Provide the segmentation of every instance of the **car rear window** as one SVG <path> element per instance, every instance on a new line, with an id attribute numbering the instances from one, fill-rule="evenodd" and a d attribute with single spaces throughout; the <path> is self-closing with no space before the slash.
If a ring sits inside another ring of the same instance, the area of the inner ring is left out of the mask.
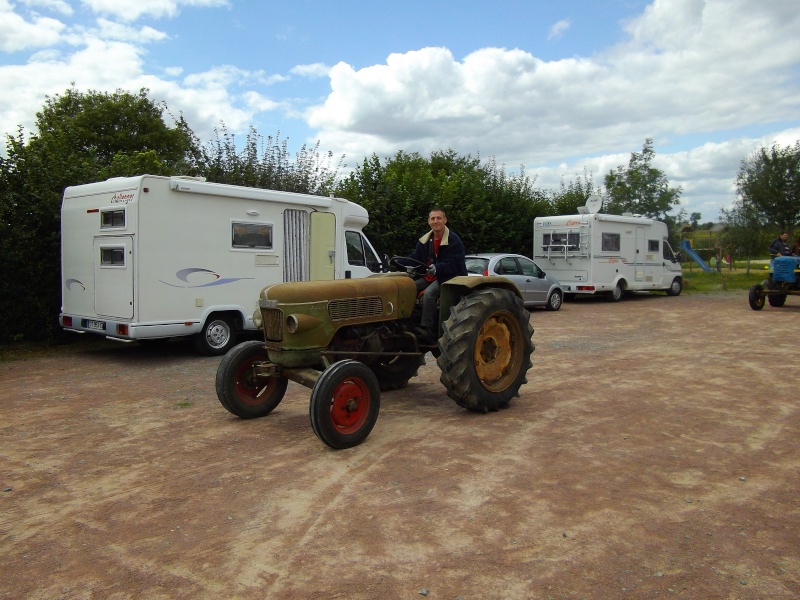
<path id="1" fill-rule="evenodd" d="M 468 273 L 474 274 L 478 274 L 482 275 L 486 270 L 488 266 L 489 260 L 484 258 L 474 257 L 467 257 L 465 261 Z"/>

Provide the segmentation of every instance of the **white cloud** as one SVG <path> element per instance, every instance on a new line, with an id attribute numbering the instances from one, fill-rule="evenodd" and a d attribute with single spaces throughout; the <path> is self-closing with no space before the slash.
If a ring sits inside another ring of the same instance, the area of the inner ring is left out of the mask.
<path id="1" fill-rule="evenodd" d="M 176 16 L 180 11 L 181 6 L 192 7 L 208 7 L 229 6 L 229 0 L 82 0 L 83 3 L 99 14 L 109 15 L 124 21 L 133 21 L 145 16 L 156 18 L 171 18 Z"/>
<path id="2" fill-rule="evenodd" d="M 562 37 L 565 32 L 571 27 L 571 19 L 565 19 L 559 21 L 552 26 L 548 34 L 548 40 L 558 39 Z"/>
<path id="3" fill-rule="evenodd" d="M 631 38 L 594 57 L 543 61 L 525 51 L 488 48 L 478 50 L 459 61 L 445 48 L 429 48 L 388 56 L 386 63 L 357 70 L 343 62 L 330 69 L 330 92 L 324 102 L 307 110 L 307 120 L 324 144 L 352 155 L 391 155 L 398 149 L 424 152 L 450 147 L 464 153 L 496 156 L 499 163 L 532 167 L 574 161 L 581 156 L 620 152 L 625 159 L 615 164 L 627 164 L 630 151 L 638 151 L 648 136 L 657 143 L 690 135 L 729 131 L 748 126 L 796 119 L 800 105 L 795 75 L 800 63 L 800 14 L 779 2 L 754 3 L 744 0 L 655 0 L 640 17 L 625 24 Z M 742 154 L 724 155 L 726 181 L 734 177 Z M 687 191 L 698 183 L 687 179 L 683 185 Z M 607 170 L 594 172 L 601 180 Z"/>
<path id="4" fill-rule="evenodd" d="M 74 12 L 69 3 L 63 0 L 21 0 L 23 5 L 33 8 L 41 8 L 55 12 L 67 16 L 71 16 Z"/>
<path id="5" fill-rule="evenodd" d="M 228 89 L 248 80 L 256 80 L 262 75 L 224 66 L 201 73 L 190 74 L 181 81 L 172 81 L 144 73 L 141 48 L 124 42 L 87 38 L 83 49 L 68 55 L 52 50 L 40 53 L 37 60 L 32 59 L 25 65 L 0 65 L 0 88 L 7 91 L 0 96 L 0 112 L 3 132 L 15 134 L 17 125 L 22 124 L 29 134 L 34 126 L 32 119 L 36 110 L 43 105 L 44 96 L 62 93 L 74 83 L 77 90 L 113 91 L 119 89 L 137 91 L 143 87 L 150 89 L 149 97 L 156 101 L 166 101 L 171 110 L 182 112 L 202 140 L 211 139 L 214 130 L 223 120 L 230 131 L 244 131 L 253 124 L 255 111 L 275 110 L 276 106 L 266 99 L 251 93 L 235 96 Z M 180 70 L 170 72 L 173 77 L 180 74 Z"/>
<path id="6" fill-rule="evenodd" d="M 243 93 L 243 97 L 246 105 L 253 113 L 272 111 L 286 108 L 285 103 L 276 102 L 256 92 L 251 92 Z"/>
<path id="7" fill-rule="evenodd" d="M 323 63 L 313 63 L 315 64 L 299 65 L 291 69 L 292 74 L 310 78 L 316 78 L 325 77 L 329 75 L 331 68 Z"/>
<path id="8" fill-rule="evenodd" d="M 561 174 L 571 180 L 587 166 L 599 186 L 608 170 L 628 162 L 631 151 L 639 151 L 646 137 L 654 138 L 658 164 L 674 185 L 683 185 L 687 208 L 715 219 L 719 204 L 728 204 L 739 161 L 763 141 L 749 132 L 771 126 L 775 136 L 798 136 L 790 128 L 800 113 L 797 73 L 800 63 L 800 13 L 789 3 L 772 0 L 653 0 L 638 17 L 623 24 L 627 39 L 593 56 L 546 61 L 523 49 L 483 48 L 456 58 L 448 48 L 432 47 L 390 54 L 384 63 L 357 69 L 345 62 L 300 64 L 283 75 L 213 63 L 195 71 L 166 57 L 166 64 L 149 65 L 161 42 L 173 38 L 171 31 L 131 24 L 136 19 L 173 17 L 188 7 L 229 6 L 228 0 L 83 0 L 83 12 L 70 21 L 71 5 L 61 0 L 0 1 L 0 51 L 28 54 L 25 64 L 0 64 L 0 130 L 13 133 L 18 123 L 30 128 L 45 95 L 63 92 L 73 81 L 79 90 L 151 89 L 150 98 L 166 101 L 173 110 L 180 110 L 203 140 L 223 121 L 231 132 L 242 132 L 264 120 L 304 118 L 324 148 L 356 160 L 369 155 L 390 156 L 400 149 L 425 153 L 450 147 L 463 154 L 492 156 L 511 170 L 522 164 L 541 186 L 556 188 Z M 320 98 L 303 86 L 329 81 L 318 104 L 299 112 L 308 99 L 267 97 L 264 87 L 283 82 L 297 96 Z M 556 39 L 573 25 L 566 19 L 551 26 L 549 39 Z M 728 142 L 697 146 L 696 140 L 729 138 Z M 98 20 L 84 26 L 79 17 L 92 12 Z M 34 12 L 64 15 L 63 22 Z"/>
<path id="9" fill-rule="evenodd" d="M 46 47 L 57 42 L 65 26 L 60 20 L 35 15 L 30 21 L 13 12 L 11 5 L 4 1 L 0 4 L 0 50 L 7 52 L 14 52 L 27 49 Z"/>
<path id="10" fill-rule="evenodd" d="M 164 40 L 168 37 L 166 33 L 157 30 L 148 26 L 144 26 L 137 29 L 129 26 L 105 19 L 99 18 L 97 22 L 98 29 L 97 33 L 99 37 L 123 41 L 128 41 L 134 39 L 141 43 Z"/>

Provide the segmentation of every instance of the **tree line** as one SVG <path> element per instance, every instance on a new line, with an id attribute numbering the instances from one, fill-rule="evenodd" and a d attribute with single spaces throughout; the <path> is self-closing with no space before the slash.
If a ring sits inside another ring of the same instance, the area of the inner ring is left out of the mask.
<path id="1" fill-rule="evenodd" d="M 561 183 L 557 190 L 539 189 L 522 168 L 511 173 L 493 159 L 463 156 L 450 149 L 433 152 L 429 157 L 401 151 L 390 157 L 367 156 L 344 176 L 344 158 L 320 151 L 319 145 L 303 145 L 293 156 L 281 135 L 263 137 L 252 127 L 241 143 L 221 125 L 213 139 L 201 143 L 181 114 L 175 117 L 166 105 L 149 99 L 147 91 L 81 92 L 73 88 L 47 99 L 36 117 L 36 131 L 27 135 L 22 127 L 6 138 L 6 156 L 0 156 L 0 323 L 0 343 L 54 339 L 60 335 L 57 319 L 60 308 L 60 209 L 64 188 L 114 177 L 144 174 L 201 176 L 213 182 L 323 195 L 334 194 L 359 203 L 370 212 L 369 236 L 382 254 L 408 254 L 424 230 L 428 211 L 435 206 L 443 208 L 470 251 L 504 251 L 529 254 L 532 246 L 532 221 L 537 216 L 576 213 L 591 194 L 602 195 L 606 213 L 630 212 L 665 220 L 676 233 L 686 216 L 681 210 L 676 218 L 669 214 L 680 202 L 681 188 L 671 187 L 665 174 L 651 165 L 655 156 L 651 139 L 646 139 L 642 151 L 632 153 L 628 165 L 621 165 L 604 176 L 604 190 L 595 186 L 590 172 Z M 790 186 L 780 188 L 773 180 L 780 168 L 761 169 L 762 157 L 750 159 L 740 192 L 740 205 L 727 214 L 733 227 L 756 218 L 761 225 L 774 222 L 770 201 L 755 202 L 766 194 L 789 193 Z M 786 223 L 798 220 L 796 214 L 781 214 Z M 782 150 L 774 149 L 783 161 Z"/>

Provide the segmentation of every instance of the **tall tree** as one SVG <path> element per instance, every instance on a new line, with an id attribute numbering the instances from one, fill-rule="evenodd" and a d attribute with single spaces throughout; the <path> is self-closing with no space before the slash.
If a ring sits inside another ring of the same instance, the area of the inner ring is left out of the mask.
<path id="1" fill-rule="evenodd" d="M 383 162 L 375 155 L 364 160 L 337 188 L 337 194 L 363 205 L 370 213 L 368 233 L 381 253 L 406 255 L 410 253 L 418 237 L 425 232 L 428 212 L 435 206 L 446 210 L 449 225 L 462 237 L 468 252 L 502 251 L 529 254 L 532 247 L 532 223 L 535 216 L 548 213 L 549 205 L 544 193 L 533 188 L 533 183 L 523 172 L 509 175 L 492 158 L 482 165 L 479 158 L 460 156 L 452 150 L 434 152 L 429 159 L 415 153 L 400 152 Z"/>
<path id="2" fill-rule="evenodd" d="M 762 220 L 778 229 L 793 232 L 800 220 L 800 140 L 793 146 L 781 147 L 774 143 L 769 149 L 762 147 L 743 160 L 737 178 L 737 189 L 742 207 L 760 214 Z"/>
<path id="3" fill-rule="evenodd" d="M 194 173 L 199 152 L 194 135 L 181 117 L 168 126 L 164 119 L 170 117 L 166 107 L 147 98 L 147 89 L 135 94 L 118 91 L 112 94 L 91 91 L 83 94 L 71 87 L 62 95 L 47 98 L 44 107 L 36 116 L 37 131 L 27 138 L 21 126 L 16 136 L 7 136 L 5 157 L 0 157 L 0 271 L 5 279 L 0 291 L 0 341 L 45 339 L 56 334 L 60 301 L 60 206 L 64 187 L 105 179 L 112 176 L 139 174 L 145 171 L 153 174 Z"/>
<path id="4" fill-rule="evenodd" d="M 288 147 L 288 138 L 282 140 L 280 135 L 263 137 L 251 126 L 240 151 L 234 136 L 224 126 L 215 132 L 217 137 L 202 148 L 199 171 L 207 179 L 214 182 L 286 191 L 324 195 L 332 190 L 345 157 L 340 158 L 336 166 L 332 166 L 333 156 L 332 152 L 320 154 L 318 141 L 314 146 L 303 145 L 292 160 Z"/>
<path id="5" fill-rule="evenodd" d="M 751 203 L 744 202 L 739 198 L 731 209 L 722 209 L 720 217 L 727 226 L 721 240 L 726 252 L 730 252 L 735 257 L 745 257 L 747 261 L 747 270 L 749 274 L 751 258 L 765 255 L 770 241 L 775 236 L 767 231 L 766 222 L 763 216 Z"/>
<path id="6" fill-rule="evenodd" d="M 605 175 L 606 200 L 605 211 L 611 214 L 619 214 L 629 212 L 663 220 L 668 222 L 675 220 L 668 218 L 667 213 L 680 204 L 681 187 L 670 187 L 666 174 L 651 165 L 655 156 L 652 139 L 647 138 L 641 152 L 632 154 L 627 168 L 621 166 Z"/>
<path id="7" fill-rule="evenodd" d="M 579 176 L 573 181 L 566 183 L 563 177 L 561 177 L 559 190 L 551 192 L 552 215 L 568 215 L 577 213 L 579 207 L 584 206 L 588 197 L 596 193 L 591 173 L 584 169 L 582 180 Z"/>

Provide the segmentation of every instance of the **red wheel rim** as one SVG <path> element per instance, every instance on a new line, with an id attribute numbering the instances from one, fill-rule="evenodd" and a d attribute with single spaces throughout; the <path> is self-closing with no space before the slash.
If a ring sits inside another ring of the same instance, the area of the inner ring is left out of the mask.
<path id="1" fill-rule="evenodd" d="M 235 387 L 237 395 L 242 403 L 249 405 L 256 406 L 261 404 L 269 399 L 277 383 L 275 378 L 255 377 L 254 363 L 266 360 L 266 357 L 254 357 L 249 361 L 241 365 L 236 374 L 236 382 Z"/>
<path id="2" fill-rule="evenodd" d="M 364 381 L 358 378 L 351 378 L 340 383 L 336 388 L 332 397 L 330 415 L 332 424 L 341 434 L 350 434 L 356 432 L 365 422 L 369 413 L 371 402 L 370 393 Z"/>

